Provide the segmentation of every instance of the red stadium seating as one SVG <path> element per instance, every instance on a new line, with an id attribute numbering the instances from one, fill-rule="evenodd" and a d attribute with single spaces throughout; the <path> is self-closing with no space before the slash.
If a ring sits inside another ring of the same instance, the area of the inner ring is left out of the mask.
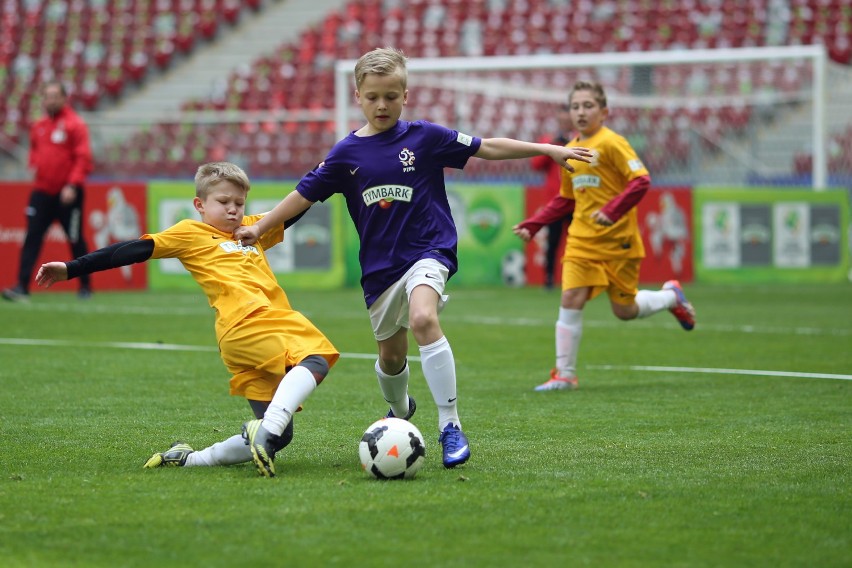
<path id="1" fill-rule="evenodd" d="M 85 110 L 95 110 L 105 97 L 118 98 L 128 83 L 144 81 L 153 63 L 159 68 L 168 67 L 177 52 L 188 53 L 201 41 L 214 39 L 221 19 L 228 23 L 235 23 L 242 9 L 258 9 L 258 2 L 238 2 L 234 0 L 177 0 L 169 2 L 130 0 L 107 2 L 97 8 L 88 2 L 52 2 L 45 0 L 0 0 L 0 62 L 4 71 L 0 85 L 0 99 L 24 101 L 34 97 L 41 82 L 49 78 L 58 78 L 66 84 L 74 101 Z M 6 121 L 11 108 L 7 107 L 0 119 Z M 37 104 L 33 112 L 38 113 Z"/>
<path id="2" fill-rule="evenodd" d="M 770 0 L 748 0 L 746 4 L 729 2 L 659 2 L 655 0 L 626 0 L 618 3 L 556 2 L 549 0 L 398 0 L 351 0 L 319 24 L 303 32 L 297 41 L 280 46 L 274 53 L 230 74 L 225 94 L 215 99 L 184 101 L 184 110 L 231 109 L 247 111 L 329 109 L 333 106 L 333 61 L 342 58 L 352 59 L 378 45 L 398 45 L 412 57 L 559 53 L 752 46 L 770 44 L 771 22 L 783 22 L 787 44 L 824 42 L 833 61 L 852 63 L 852 7 L 847 0 L 790 0 L 788 19 L 770 18 Z M 121 96 L 128 84 L 144 82 L 153 70 L 166 68 L 179 56 L 215 39 L 222 26 L 234 24 L 242 11 L 261 9 L 261 1 L 213 0 L 127 0 L 105 3 L 101 14 L 87 2 L 55 2 L 28 0 L 0 0 L 0 63 L 7 72 L 0 77 L 0 116 L 5 122 L 0 134 L 17 140 L 39 108 L 29 102 L 45 74 L 53 72 L 71 84 L 76 104 L 89 111 Z M 127 155 L 138 172 L 158 171 L 145 163 L 164 164 L 162 172 L 181 174 L 194 162 L 225 157 L 244 159 L 256 176 L 299 175 L 320 160 L 334 141 L 334 125 L 323 122 L 269 124 L 223 127 L 158 125 L 106 154 L 98 165 L 102 172 L 122 173 Z M 752 119 L 749 107 L 728 105 L 718 108 L 695 108 L 648 112 L 614 108 L 611 119 L 618 130 L 636 133 L 636 146 L 655 170 L 687 164 L 691 141 L 684 132 L 692 131 L 710 149 L 723 137 L 741 134 Z M 518 104 L 472 93 L 473 110 L 466 126 L 474 133 L 534 138 L 553 110 L 542 104 L 519 111 Z M 702 85 L 716 85 L 732 90 L 740 83 L 734 71 L 717 67 L 657 68 L 648 87 L 664 96 Z M 438 88 L 418 86 L 406 114 L 454 124 L 454 95 Z M 792 65 L 756 67 L 751 88 L 793 93 L 807 77 L 807 69 Z M 552 90 L 554 78 L 535 73 L 495 74 L 492 80 Z M 601 78 L 612 92 L 631 93 L 634 78 L 627 71 Z M 839 152 L 848 152 L 852 134 L 835 141 Z M 565 89 L 575 77 L 566 73 L 559 84 Z M 154 147 L 173 148 L 165 155 Z M 798 167 L 805 168 L 807 157 L 800 158 Z M 515 165 L 501 164 L 509 174 Z"/>

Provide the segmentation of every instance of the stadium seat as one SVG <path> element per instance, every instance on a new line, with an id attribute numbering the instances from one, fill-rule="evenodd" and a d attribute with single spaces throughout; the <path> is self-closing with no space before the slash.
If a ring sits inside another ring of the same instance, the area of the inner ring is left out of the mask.
<path id="1" fill-rule="evenodd" d="M 90 2 L 58 2 L 46 0 L 4 0 L 0 5 L 0 63 L 7 72 L 0 76 L 0 96 L 6 100 L 14 91 L 34 90 L 45 77 L 56 77 L 81 94 L 75 99 L 86 110 L 96 110 L 105 98 L 113 100 L 120 97 L 127 82 L 144 82 L 151 64 L 161 68 L 168 66 L 176 48 L 189 52 L 199 40 L 212 38 L 218 28 L 218 14 L 233 25 L 242 9 L 258 10 L 262 7 L 258 1 L 240 3 L 235 0 L 182 0 L 176 3 L 150 2 L 100 2 L 97 9 Z M 24 115 L 23 133 L 29 128 L 29 114 L 18 107 L 15 116 Z M 0 117 L 4 122 L 8 120 L 12 109 L 6 105 Z M 97 68 L 103 71 L 91 76 L 87 70 Z M 170 19 L 176 23 L 173 30 L 168 25 Z"/>
<path id="2" fill-rule="evenodd" d="M 316 97 L 316 93 L 333 91 L 332 62 L 336 59 L 351 59 L 378 45 L 399 45 L 412 57 L 556 53 L 577 53 L 619 50 L 761 45 L 768 44 L 770 0 L 753 0 L 746 11 L 730 2 L 665 3 L 637 0 L 611 3 L 559 2 L 552 0 L 350 0 L 290 43 L 248 65 L 248 74 L 232 73 L 224 93 L 204 100 L 184 101 L 184 109 L 303 110 L 332 108 L 333 97 Z M 105 2 L 109 21 L 103 26 L 42 25 L 47 2 L 28 2 L 23 14 L 0 13 L 2 21 L 32 22 L 40 36 L 22 31 L 10 38 L 0 38 L 0 62 L 14 62 L 21 53 L 49 53 L 67 69 L 81 65 L 81 60 L 64 56 L 63 47 L 78 37 L 91 44 L 96 37 L 105 48 L 97 81 L 110 97 L 120 97 L 128 82 L 144 82 L 151 69 L 167 67 L 175 53 L 197 49 L 202 41 L 215 37 L 219 25 L 236 22 L 241 10 L 261 9 L 260 1 L 212 0 L 182 0 L 180 13 L 165 12 L 165 20 L 156 20 L 161 2 Z M 182 155 L 198 151 L 219 157 L 232 149 L 262 151 L 253 164 L 263 172 L 299 175 L 325 153 L 333 142 L 333 126 L 289 122 L 284 124 L 272 123 L 242 132 L 243 138 L 200 145 L 205 130 L 198 125 L 180 142 L 188 145 Z M 631 109 L 619 110 L 612 118 L 628 129 L 662 124 L 669 137 L 666 153 L 651 153 L 647 159 L 659 167 L 687 159 L 690 141 L 676 134 L 689 125 L 710 141 L 743 134 L 753 116 L 749 108 L 730 104 L 720 109 L 693 108 L 650 115 Z M 475 93 L 471 117 L 456 117 L 454 97 L 438 88 L 419 88 L 406 113 L 443 122 L 466 120 L 475 133 L 502 134 L 534 139 L 548 115 L 547 105 L 534 105 L 524 118 L 510 105 Z M 848 65 L 852 59 L 852 36 L 834 30 L 838 13 L 848 20 L 850 9 L 847 0 L 791 0 L 786 35 L 794 44 L 824 39 L 833 60 Z M 690 71 L 658 67 L 646 87 L 663 96 L 716 86 L 731 93 L 741 82 L 735 71 L 695 68 Z M 762 68 L 757 80 L 746 88 L 794 94 L 799 89 L 808 71 L 799 65 Z M 554 88 L 555 78 L 504 74 L 495 79 L 534 88 Z M 636 81 L 630 72 L 600 78 L 613 93 L 630 93 Z M 567 89 L 578 76 L 596 76 L 591 69 L 559 77 L 559 88 Z M 299 145 L 277 153 L 269 144 L 274 140 L 278 148 L 298 135 Z M 87 106 L 103 104 L 104 96 L 80 100 Z M 88 3 L 72 3 L 72 8 L 90 15 Z M 2 93 L 7 99 L 14 90 L 7 83 Z M 92 85 L 90 76 L 82 74 L 80 84 Z M 54 38 L 37 47 L 35 38 Z M 10 113 L 8 104 L 0 109 L 2 118 Z M 93 96 L 90 88 L 84 88 L 82 97 Z M 211 9 L 219 13 L 219 21 L 210 17 Z M 88 54 L 97 60 L 97 49 Z"/>

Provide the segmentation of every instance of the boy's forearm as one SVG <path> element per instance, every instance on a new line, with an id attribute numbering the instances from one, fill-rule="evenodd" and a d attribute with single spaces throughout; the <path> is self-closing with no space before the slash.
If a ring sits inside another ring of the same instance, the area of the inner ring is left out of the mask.
<path id="1" fill-rule="evenodd" d="M 604 206 L 601 210 L 609 219 L 615 222 L 622 218 L 626 213 L 640 202 L 648 190 L 651 182 L 650 176 L 645 175 L 635 178 L 629 182 L 623 191 Z"/>
<path id="2" fill-rule="evenodd" d="M 550 156 L 553 145 L 541 143 L 533 143 L 507 138 L 491 138 L 482 140 L 480 148 L 475 155 L 481 158 L 491 160 L 502 160 L 509 159 L 528 158 L 538 156 Z"/>
<path id="3" fill-rule="evenodd" d="M 95 251 L 66 263 L 69 279 L 96 272 L 146 261 L 151 258 L 154 250 L 154 241 L 150 239 L 137 239 L 135 240 L 119 242 Z"/>
<path id="4" fill-rule="evenodd" d="M 575 203 L 574 199 L 569 199 L 557 194 L 543 207 L 530 217 L 518 224 L 519 227 L 527 230 L 532 238 L 544 226 L 566 218 L 570 214 L 572 214 L 575 208 Z"/>
<path id="5" fill-rule="evenodd" d="M 274 227 L 281 225 L 305 212 L 313 203 L 306 199 L 297 191 L 295 190 L 287 196 L 268 213 L 261 218 L 255 225 L 258 229 L 261 235 Z"/>

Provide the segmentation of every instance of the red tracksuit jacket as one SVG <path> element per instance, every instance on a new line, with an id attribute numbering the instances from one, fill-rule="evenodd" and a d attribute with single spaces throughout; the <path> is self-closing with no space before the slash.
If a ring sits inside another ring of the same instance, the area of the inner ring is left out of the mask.
<path id="1" fill-rule="evenodd" d="M 79 185 L 84 184 L 86 177 L 93 169 L 93 161 L 89 138 L 88 129 L 82 118 L 66 105 L 53 117 L 47 115 L 34 123 L 30 132 L 30 143 L 29 164 L 35 171 L 34 187 L 50 194 L 58 194 L 66 184 Z"/>

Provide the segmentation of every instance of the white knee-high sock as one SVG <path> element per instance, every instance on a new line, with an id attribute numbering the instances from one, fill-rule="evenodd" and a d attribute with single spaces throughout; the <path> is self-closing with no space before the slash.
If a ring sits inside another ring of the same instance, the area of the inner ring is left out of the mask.
<path id="1" fill-rule="evenodd" d="M 422 369 L 438 409 L 439 430 L 442 431 L 451 422 L 461 429 L 457 408 L 456 373 L 453 352 L 445 336 L 433 343 L 420 348 Z"/>
<path id="2" fill-rule="evenodd" d="M 576 377 L 576 365 L 579 346 L 582 335 L 582 310 L 568 309 L 560 307 L 558 319 L 555 326 L 556 354 L 556 369 L 559 376 L 564 377 Z"/>
<path id="3" fill-rule="evenodd" d="M 677 302 L 677 296 L 673 290 L 660 290 L 656 291 L 646 290 L 640 290 L 635 297 L 635 301 L 639 308 L 638 317 L 643 318 L 650 316 L 664 310 L 669 309 L 675 306 Z"/>
<path id="4" fill-rule="evenodd" d="M 217 443 L 202 450 L 194 452 L 188 455 L 184 467 L 197 466 L 216 466 L 237 464 L 252 461 L 252 455 L 251 450 L 241 435 L 235 435 L 225 440 Z"/>
<path id="5" fill-rule="evenodd" d="M 293 414 L 315 389 L 317 384 L 312 372 L 303 366 L 294 366 L 282 379 L 264 415 L 262 425 L 269 432 L 276 435 L 282 434 L 292 418 Z"/>
<path id="6" fill-rule="evenodd" d="M 395 417 L 403 417 L 407 415 L 409 407 L 408 392 L 408 386 L 410 373 L 409 366 L 407 361 L 402 371 L 395 375 L 388 375 L 381 370 L 378 359 L 375 364 L 375 370 L 380 388 L 383 394 L 385 401 L 389 403 L 393 412 Z"/>

